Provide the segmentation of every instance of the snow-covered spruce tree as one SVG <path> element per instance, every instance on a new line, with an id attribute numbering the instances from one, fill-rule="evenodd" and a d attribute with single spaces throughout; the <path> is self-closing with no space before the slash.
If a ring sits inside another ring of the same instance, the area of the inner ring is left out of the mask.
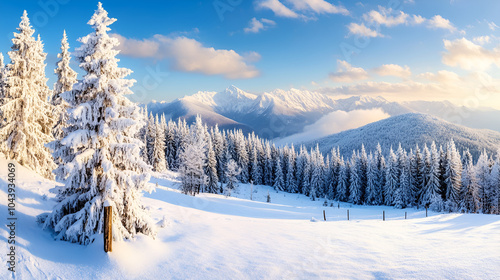
<path id="1" fill-rule="evenodd" d="M 338 150 L 334 147 L 331 152 L 331 156 L 329 170 L 330 168 L 329 175 L 329 181 L 325 182 L 328 184 L 328 198 L 332 200 L 335 198 L 336 194 L 336 187 L 338 183 L 339 173 L 340 160 Z"/>
<path id="2" fill-rule="evenodd" d="M 356 154 L 354 150 L 351 159 L 350 167 L 350 171 L 351 177 L 350 175 L 349 197 L 349 202 L 356 204 L 362 204 L 363 200 L 362 199 L 362 180 L 361 175 L 360 162 L 359 164 L 360 159 Z"/>
<path id="3" fill-rule="evenodd" d="M 241 182 L 245 183 L 248 182 L 249 178 L 249 158 L 245 138 L 241 130 L 235 132 L 234 146 L 235 158 L 234 158 L 238 165 L 241 169 L 241 171 L 238 178 Z"/>
<path id="4" fill-rule="evenodd" d="M 236 189 L 238 186 L 238 176 L 241 171 L 241 169 L 238 165 L 233 159 L 229 159 L 227 162 L 226 167 L 226 182 L 225 189 L 224 191 L 226 196 L 230 196 L 232 191 Z"/>
<path id="5" fill-rule="evenodd" d="M 376 161 L 373 157 L 373 156 L 371 152 L 368 156 L 367 167 L 367 186 L 365 194 L 365 203 L 369 205 L 377 205 L 376 202 L 378 194 L 377 193 L 378 186 L 377 177 L 378 169 L 377 171 Z"/>
<path id="6" fill-rule="evenodd" d="M 61 59 L 56 64 L 57 68 L 53 71 L 57 76 L 57 80 L 54 86 L 53 94 L 51 98 L 51 103 L 54 107 L 54 116 L 56 116 L 56 123 L 52 131 L 53 135 L 56 140 L 62 139 L 64 135 L 64 129 L 67 125 L 69 117 L 68 114 L 69 104 L 62 98 L 61 94 L 72 90 L 73 86 L 77 81 L 77 74 L 70 66 L 70 61 L 71 59 L 69 49 L 69 44 L 67 38 L 66 31 L 64 31 L 62 40 L 61 41 L 61 53 L 59 53 L 57 57 Z M 59 148 L 56 146 L 55 150 Z"/>
<path id="7" fill-rule="evenodd" d="M 414 183 L 415 183 L 415 187 L 414 191 L 415 195 L 415 202 L 417 205 L 421 205 L 421 198 L 422 190 L 425 184 L 425 180 L 424 176 L 425 170 L 425 163 L 424 158 L 422 154 L 418 145 L 417 143 L 415 150 L 415 155 L 414 157 L 415 165 L 413 165 L 411 170 Z"/>
<path id="8" fill-rule="evenodd" d="M 311 164 L 312 173 L 311 171 L 310 193 L 310 197 L 314 200 L 324 195 L 323 183 L 324 177 L 324 158 L 320 152 L 317 144 L 315 151 L 311 151 L 311 159 L 312 165 Z"/>
<path id="9" fill-rule="evenodd" d="M 275 173 L 274 178 L 274 182 L 273 186 L 275 190 L 279 191 L 283 191 L 285 187 L 285 183 L 284 181 L 283 174 L 280 157 L 277 157 L 276 162 L 275 169 L 274 167 Z"/>
<path id="10" fill-rule="evenodd" d="M 296 174 L 298 191 L 299 193 L 303 193 L 303 178 L 307 155 L 305 149 L 303 145 L 302 146 L 301 144 L 299 153 L 296 159 Z"/>
<path id="11" fill-rule="evenodd" d="M 384 202 L 384 190 L 386 175 L 385 173 L 386 167 L 385 159 L 382 153 L 382 150 L 380 145 L 378 142 L 374 157 L 375 162 L 376 160 L 376 164 L 377 176 L 375 182 L 375 189 L 374 204 L 377 205 L 382 205 Z"/>
<path id="12" fill-rule="evenodd" d="M 462 166 L 463 164 L 462 180 L 460 196 L 460 207 L 464 212 L 471 213 L 476 213 L 478 210 L 479 197 L 478 196 L 478 187 L 476 175 L 476 170 L 473 164 L 473 159 L 471 154 L 468 149 L 463 152 L 463 159 Z"/>
<path id="13" fill-rule="evenodd" d="M 409 206 L 413 203 L 413 198 L 411 193 L 410 176 L 411 176 L 410 171 L 410 163 L 405 151 L 404 150 L 402 156 L 401 154 L 401 159 L 397 159 L 400 163 L 399 185 L 395 192 L 393 204 L 394 204 L 396 208 L 405 208 Z"/>
<path id="14" fill-rule="evenodd" d="M 263 183 L 268 186 L 272 185 L 273 181 L 273 160 L 271 154 L 271 149 L 270 145 L 268 141 L 266 141 L 264 155 L 265 153 L 265 159 L 263 171 L 264 171 L 264 178 Z"/>
<path id="15" fill-rule="evenodd" d="M 490 176 L 490 184 L 492 189 L 491 190 L 490 196 L 492 197 L 492 207 L 491 214 L 500 214 L 500 149 L 498 150 L 497 151 L 496 158 L 492 166 Z"/>
<path id="16" fill-rule="evenodd" d="M 288 159 L 286 177 L 285 183 L 287 190 L 291 193 L 296 193 L 298 192 L 298 188 L 295 177 L 295 151 L 293 146 L 292 146 Z"/>
<path id="17" fill-rule="evenodd" d="M 208 137 L 207 150 L 207 164 L 205 168 L 205 173 L 207 178 L 206 191 L 206 192 L 211 193 L 219 193 L 220 188 L 219 190 L 218 184 L 219 180 L 217 170 L 217 164 L 216 157 L 214 149 L 212 142 L 211 137 Z"/>
<path id="18" fill-rule="evenodd" d="M 348 165 L 344 160 L 342 156 L 340 160 L 339 171 L 339 176 L 335 199 L 339 201 L 347 201 L 348 197 L 349 181 L 349 167 Z"/>
<path id="19" fill-rule="evenodd" d="M 145 140 L 146 138 L 146 143 L 147 161 L 146 161 L 149 165 L 153 166 L 154 164 L 154 149 L 156 133 L 156 127 L 155 120 L 152 114 L 151 112 L 147 121 L 146 130 L 146 135 Z"/>
<path id="20" fill-rule="evenodd" d="M 88 23 L 95 31 L 79 40 L 83 45 L 76 50 L 75 56 L 85 74 L 65 97 L 66 101 L 72 106 L 67 129 L 68 133 L 64 139 L 60 140 L 61 148 L 54 154 L 63 160 L 55 172 L 66 184 L 58 190 L 57 199 L 58 203 L 45 221 L 44 226 L 54 229 L 58 239 L 85 244 L 93 243 L 97 235 L 103 231 L 104 213 L 104 205 L 107 200 L 113 208 L 112 227 L 113 240 L 129 239 L 139 233 L 155 236 L 155 225 L 140 201 L 142 190 L 148 190 L 149 168 L 140 155 L 140 148 L 143 143 L 134 136 L 145 123 L 137 105 L 129 101 L 124 95 L 132 93 L 130 88 L 135 81 L 124 78 L 132 72 L 124 68 L 119 68 L 116 47 L 119 43 L 117 39 L 110 37 L 107 33 L 115 19 L 110 18 L 99 2 L 98 8 Z"/>
<path id="21" fill-rule="evenodd" d="M 165 151 L 165 137 L 164 128 L 160 122 L 157 114 L 156 116 L 154 126 L 152 129 L 154 134 L 153 140 L 152 151 L 151 163 L 154 171 L 161 172 L 165 171 L 167 168 L 166 164 Z"/>
<path id="22" fill-rule="evenodd" d="M 446 208 L 451 211 L 455 211 L 458 209 L 459 201 L 459 196 L 461 188 L 462 165 L 460 156 L 455 146 L 453 139 L 451 139 L 447 144 L 446 152 L 445 171 L 445 176 L 444 174 L 446 189 L 445 197 L 446 199 Z"/>
<path id="23" fill-rule="evenodd" d="M 1 150 L 9 160 L 15 160 L 20 164 L 33 170 L 46 178 L 53 178 L 52 170 L 56 167 L 48 148 L 44 146 L 53 140 L 51 130 L 54 125 L 55 119 L 52 114 L 53 107 L 48 101 L 50 91 L 46 84 L 48 80 L 45 76 L 45 62 L 46 55 L 43 51 L 43 45 L 40 39 L 36 40 L 33 36 L 34 32 L 30 24 L 26 11 L 25 10 L 18 29 L 19 33 L 14 33 L 13 44 L 9 53 L 11 62 L 8 66 L 6 85 L 3 95 L 3 101 L 0 107 L 2 114 L 2 121 L 0 125 L 0 140 Z"/>
<path id="24" fill-rule="evenodd" d="M 262 181 L 262 169 L 259 163 L 258 155 L 257 150 L 255 146 L 252 146 L 251 155 L 251 172 L 250 177 L 252 182 L 256 184 L 260 184 Z"/>
<path id="25" fill-rule="evenodd" d="M 165 149 L 166 165 L 167 163 L 169 169 L 173 168 L 175 165 L 175 137 L 176 123 L 171 120 L 169 120 L 166 127 L 165 132 Z"/>
<path id="26" fill-rule="evenodd" d="M 490 193 L 491 189 L 490 182 L 489 177 L 490 179 L 490 168 L 489 157 L 486 151 L 487 150 L 483 150 L 478 160 L 475 168 L 475 172 L 477 177 L 478 187 L 478 191 L 477 189 L 479 199 L 478 210 L 488 214 L 491 207 Z"/>
<path id="27" fill-rule="evenodd" d="M 206 152 L 206 143 L 201 135 L 196 133 L 194 128 L 197 124 L 192 124 L 190 136 L 184 148 L 181 150 L 179 158 L 180 162 L 179 171 L 181 179 L 181 188 L 184 193 L 194 195 L 198 193 L 203 189 L 207 182 L 207 177 L 205 173 L 205 168 L 207 163 Z"/>
<path id="28" fill-rule="evenodd" d="M 436 143 L 432 141 L 430 153 L 425 151 L 426 147 L 424 149 L 424 153 L 426 156 L 425 161 L 427 166 L 425 176 L 427 177 L 426 184 L 423 189 L 422 200 L 422 204 L 431 208 L 436 211 L 441 211 L 443 206 L 441 195 L 439 193 L 440 183 L 439 178 L 440 174 L 439 161 L 439 153 L 436 147 Z"/>
<path id="29" fill-rule="evenodd" d="M 391 147 L 387 164 L 386 168 L 386 172 L 384 190 L 384 205 L 393 205 L 395 192 L 398 188 L 399 184 L 399 171 L 397 166 L 398 162 L 396 156 L 396 155 L 393 151 L 392 147 Z"/>

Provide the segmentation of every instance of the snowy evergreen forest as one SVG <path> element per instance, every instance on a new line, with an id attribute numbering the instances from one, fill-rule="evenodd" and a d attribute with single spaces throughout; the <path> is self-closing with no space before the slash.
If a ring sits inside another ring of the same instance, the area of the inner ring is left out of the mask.
<path id="1" fill-rule="evenodd" d="M 100 4 L 88 23 L 94 31 L 78 40 L 81 44 L 73 53 L 84 75 L 80 80 L 70 66 L 70 53 L 66 33 L 62 34 L 61 51 L 55 72 L 57 81 L 52 90 L 48 87 L 45 72 L 45 55 L 40 34 L 36 37 L 26 11 L 12 41 L 12 49 L 8 54 L 11 62 L 5 65 L 0 54 L 0 135 L 1 151 L 7 158 L 25 166 L 50 179 L 56 178 L 65 184 L 57 189 L 57 205 L 52 213 L 38 216 L 45 228 L 53 229 L 59 239 L 85 244 L 93 242 L 96 233 L 101 233 L 103 225 L 103 205 L 107 201 L 116 209 L 113 213 L 113 233 L 115 239 L 131 238 L 138 233 L 155 236 L 155 227 L 145 208 L 140 201 L 142 191 L 146 190 L 151 171 L 161 172 L 171 170 L 179 172 L 183 193 L 194 195 L 201 192 L 230 194 L 238 186 L 238 182 L 273 186 L 276 190 L 304 194 L 315 200 L 324 200 L 327 205 L 333 200 L 370 205 L 388 205 L 401 208 L 425 205 L 437 211 L 461 211 L 471 213 L 498 214 L 500 201 L 500 152 L 493 156 L 483 152 L 475 164 L 469 150 L 458 151 L 452 139 L 443 147 L 438 147 L 433 143 L 423 143 L 408 152 L 396 144 L 387 154 L 379 148 L 373 151 L 353 151 L 351 155 L 341 155 L 336 148 L 327 155 L 320 153 L 318 148 L 308 151 L 303 148 L 279 147 L 252 134 L 246 136 L 240 131 L 221 131 L 216 127 L 207 127 L 199 116 L 191 126 L 184 120 L 168 120 L 163 116 L 152 116 L 124 96 L 132 93 L 133 80 L 125 78 L 132 70 L 118 67 L 117 50 L 118 40 L 108 35 L 109 26 L 114 22 Z"/>
<path id="2" fill-rule="evenodd" d="M 379 145 L 375 151 L 353 151 L 351 155 L 342 155 L 335 148 L 325 157 L 318 148 L 307 151 L 302 146 L 298 152 L 293 146 L 277 147 L 269 141 L 261 139 L 253 134 L 245 136 L 241 130 L 227 131 L 220 131 L 217 126 L 210 128 L 203 124 L 200 117 L 189 127 L 184 120 L 166 122 L 164 117 L 159 118 L 150 115 L 148 124 L 143 133 L 143 138 L 147 144 L 143 153 L 146 161 L 158 172 L 168 168 L 181 172 L 183 192 L 195 195 L 200 192 L 217 193 L 229 193 L 234 186 L 235 176 L 238 182 L 273 186 L 276 190 L 304 194 L 315 200 L 324 199 L 326 204 L 331 200 L 370 205 L 386 205 L 402 208 L 417 206 L 427 206 L 436 211 L 457 211 L 471 213 L 499 213 L 500 193 L 500 153 L 493 156 L 483 152 L 475 165 L 472 156 L 468 150 L 458 151 L 451 138 L 446 146 L 437 148 L 434 142 L 429 146 L 425 143 L 408 151 L 401 148 L 390 149 L 387 159 Z"/>

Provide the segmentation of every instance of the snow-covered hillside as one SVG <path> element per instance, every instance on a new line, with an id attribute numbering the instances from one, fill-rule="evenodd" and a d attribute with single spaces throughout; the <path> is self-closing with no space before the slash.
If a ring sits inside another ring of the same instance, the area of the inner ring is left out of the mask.
<path id="1" fill-rule="evenodd" d="M 302 132 L 305 126 L 313 124 L 326 114 L 336 111 L 368 110 L 379 109 L 391 116 L 415 112 L 430 114 L 451 122 L 475 128 L 485 128 L 500 131 L 500 124 L 490 120 L 499 119 L 500 111 L 486 108 L 469 109 L 457 106 L 447 101 L 425 101 L 393 102 L 381 97 L 357 96 L 338 98 L 311 91 L 295 89 L 285 90 L 278 89 L 260 94 L 254 94 L 246 92 L 234 86 L 230 86 L 222 92 L 208 92 L 204 91 L 169 102 L 152 102 L 148 104 L 148 109 L 154 114 L 164 114 L 169 118 L 184 117 L 193 122 L 195 114 L 200 114 L 209 125 L 218 124 L 223 128 L 241 128 L 245 131 L 255 131 L 259 136 L 267 138 L 276 138 Z"/>
<path id="2" fill-rule="evenodd" d="M 500 133 L 495 131 L 480 129 L 472 129 L 464 126 L 456 125 L 430 115 L 414 113 L 410 113 L 393 117 L 369 124 L 359 128 L 346 131 L 303 143 L 307 148 L 314 148 L 318 143 L 320 150 L 324 153 L 328 153 L 334 147 L 339 147 L 342 154 L 347 155 L 351 154 L 353 149 L 359 150 L 363 143 L 367 150 L 375 150 L 377 143 L 380 143 L 384 151 L 388 151 L 391 146 L 396 150 L 398 143 L 401 143 L 403 148 L 409 150 L 417 144 L 422 147 L 425 144 L 430 145 L 432 141 L 435 141 L 438 147 L 453 138 L 458 149 L 468 148 L 476 159 L 484 148 L 489 154 L 494 154 L 500 146 Z"/>
<path id="3" fill-rule="evenodd" d="M 114 242 L 112 253 L 104 254 L 102 237 L 87 247 L 53 239 L 50 232 L 42 230 L 36 223 L 36 215 L 52 210 L 54 195 L 48 191 L 58 183 L 45 179 L 17 164 L 17 220 L 16 253 L 18 260 L 15 279 L 495 279 L 500 272 L 500 243 L 500 216 L 494 215 L 428 213 L 429 217 L 425 218 L 425 211 L 413 209 L 400 210 L 389 207 L 357 206 L 329 201 L 333 206 L 323 207 L 324 201 L 313 201 L 302 195 L 277 192 L 265 186 L 241 185 L 232 197 L 210 194 L 201 194 L 195 197 L 185 195 L 178 192 L 175 172 L 157 176 L 149 182 L 158 186 L 155 192 L 146 195 L 143 199 L 159 226 L 158 237 L 154 239 L 140 235 L 134 241 Z M 6 193 L 7 161 L 2 157 L 0 161 L 0 210 L 7 213 Z M 0 230 L 2 247 L 7 248 L 8 231 L 3 226 Z M 1 269 L 0 279 L 14 279 L 7 269 Z M 265 203 L 269 191 L 272 203 Z M 5 265 L 6 255 L 2 254 L 0 259 Z M 386 221 L 382 221 L 382 211 L 386 212 Z M 323 221 L 323 209 L 326 213 L 327 221 Z M 350 215 L 350 221 L 346 220 L 347 209 Z M 403 219 L 406 210 L 409 219 Z"/>

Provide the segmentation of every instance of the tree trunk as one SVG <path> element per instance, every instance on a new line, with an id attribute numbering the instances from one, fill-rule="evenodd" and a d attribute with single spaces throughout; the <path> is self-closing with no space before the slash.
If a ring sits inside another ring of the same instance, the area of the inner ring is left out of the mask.
<path id="1" fill-rule="evenodd" d="M 108 206 L 104 208 L 104 251 L 107 252 L 111 252 L 112 250 L 112 206 Z"/>

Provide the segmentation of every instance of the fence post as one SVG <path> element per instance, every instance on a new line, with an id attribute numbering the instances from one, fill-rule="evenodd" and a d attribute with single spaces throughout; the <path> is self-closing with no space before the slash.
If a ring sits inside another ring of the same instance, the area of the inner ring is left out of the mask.
<path id="1" fill-rule="evenodd" d="M 383 211 L 383 221 L 385 221 L 385 211 Z"/>
<path id="2" fill-rule="evenodd" d="M 104 251 L 107 252 L 111 252 L 112 250 L 112 206 L 105 206 L 104 209 Z"/>
<path id="3" fill-rule="evenodd" d="M 347 209 L 347 220 L 349 220 L 349 209 Z"/>
<path id="4" fill-rule="evenodd" d="M 407 212 L 405 212 L 405 221 L 407 218 Z"/>
<path id="5" fill-rule="evenodd" d="M 325 210 L 323 210 L 324 221 L 326 221 L 326 217 Z"/>
<path id="6" fill-rule="evenodd" d="M 426 212 L 426 217 L 428 217 L 428 208 L 429 207 L 425 206 Z"/>

